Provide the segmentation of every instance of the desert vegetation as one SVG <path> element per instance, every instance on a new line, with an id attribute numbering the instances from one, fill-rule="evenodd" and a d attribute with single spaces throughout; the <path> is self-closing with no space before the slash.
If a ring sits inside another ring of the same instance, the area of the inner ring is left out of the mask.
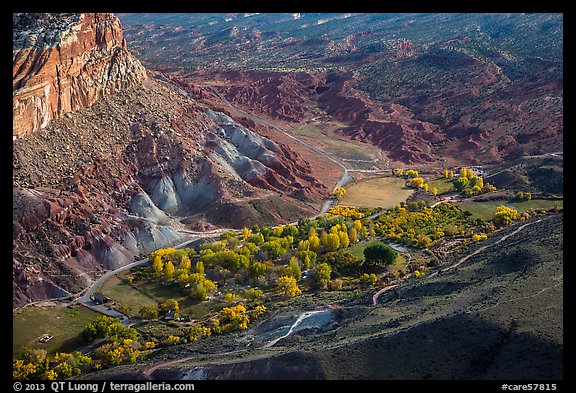
<path id="1" fill-rule="evenodd" d="M 201 243 L 195 248 L 161 248 L 148 254 L 148 265 L 124 272 L 108 281 L 100 290 L 115 301 L 115 308 L 136 322 L 135 327 L 125 327 L 114 318 L 100 317 L 87 324 L 79 334 L 80 341 L 86 345 L 101 339 L 100 344 L 91 356 L 62 352 L 49 353 L 41 350 L 26 350 L 14 364 L 14 377 L 19 379 L 40 378 L 48 379 L 69 377 L 80 373 L 139 361 L 149 352 L 163 347 L 193 343 L 213 336 L 247 329 L 277 303 L 308 293 L 320 291 L 342 291 L 350 293 L 386 284 L 404 277 L 421 277 L 447 257 L 445 244 L 451 244 L 452 252 L 465 249 L 469 243 L 484 241 L 516 220 L 525 220 L 545 211 L 530 209 L 521 212 L 493 201 L 490 217 L 483 218 L 462 208 L 479 202 L 468 201 L 430 205 L 427 200 L 402 201 L 391 208 L 354 207 L 343 204 L 349 195 L 344 187 L 335 191 L 339 204 L 315 219 L 303 218 L 296 223 L 272 227 L 255 225 L 241 230 L 224 232 L 217 240 Z M 423 179 L 416 169 L 394 171 L 395 177 L 389 178 L 410 187 L 415 179 Z M 454 182 L 449 170 L 445 170 L 444 174 L 433 179 L 437 182 Z M 523 194 L 515 193 L 514 200 L 518 203 L 534 203 Z M 474 175 L 462 167 L 457 178 L 474 179 Z M 387 243 L 403 245 L 401 253 Z M 417 188 L 430 195 L 420 183 Z"/>

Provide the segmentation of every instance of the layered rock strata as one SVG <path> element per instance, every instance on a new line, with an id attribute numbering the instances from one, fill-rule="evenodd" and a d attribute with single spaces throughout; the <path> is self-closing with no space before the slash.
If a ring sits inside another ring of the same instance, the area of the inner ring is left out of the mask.
<path id="1" fill-rule="evenodd" d="M 65 113 L 74 111 L 91 106 L 100 98 L 109 96 L 116 91 L 132 87 L 136 85 L 146 78 L 146 71 L 137 59 L 128 52 L 118 17 L 111 14 L 13 14 L 13 139 L 20 138 L 32 132 L 46 127 L 51 120 L 62 117 Z"/>

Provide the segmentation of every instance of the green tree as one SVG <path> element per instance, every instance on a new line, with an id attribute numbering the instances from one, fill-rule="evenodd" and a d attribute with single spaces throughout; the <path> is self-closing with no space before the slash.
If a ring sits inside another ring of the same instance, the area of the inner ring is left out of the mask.
<path id="1" fill-rule="evenodd" d="M 476 185 L 478 181 L 478 177 L 474 176 L 473 176 L 469 178 L 469 185 L 471 188 L 475 186 Z"/>
<path id="2" fill-rule="evenodd" d="M 85 328 L 81 333 L 81 337 L 84 342 L 88 343 L 93 341 L 98 338 L 104 338 L 108 335 L 109 331 L 109 327 L 113 324 L 119 322 L 116 318 L 105 316 L 100 316 L 93 321 L 87 324 Z"/>
<path id="3" fill-rule="evenodd" d="M 327 287 L 327 285 L 331 278 L 332 269 L 330 265 L 326 263 L 319 263 L 313 268 L 312 273 L 316 283 L 317 287 L 323 289 Z"/>
<path id="4" fill-rule="evenodd" d="M 362 269 L 362 260 L 351 253 L 347 251 L 340 250 L 336 252 L 329 252 L 319 257 L 319 262 L 329 264 L 331 268 L 331 274 L 336 277 L 345 276 L 354 276 L 361 273 Z"/>
<path id="5" fill-rule="evenodd" d="M 453 181 L 453 186 L 456 191 L 461 192 L 468 186 L 469 182 L 469 180 L 465 177 L 459 177 Z"/>
<path id="6" fill-rule="evenodd" d="M 157 306 L 142 306 L 139 311 L 140 316 L 145 319 L 149 320 L 153 320 L 157 319 L 159 314 L 159 310 Z"/>
<path id="7" fill-rule="evenodd" d="M 261 299 L 263 295 L 263 291 L 259 289 L 251 288 L 245 292 L 244 297 L 250 300 L 254 301 L 258 301 Z"/>
<path id="8" fill-rule="evenodd" d="M 289 274 L 290 276 L 294 277 L 297 281 L 300 280 L 302 274 L 301 273 L 301 269 L 299 264 L 298 259 L 296 256 L 292 256 L 289 261 L 289 268 L 288 266 Z"/>
<path id="9" fill-rule="evenodd" d="M 397 251 L 387 244 L 379 243 L 368 246 L 365 248 L 363 253 L 365 260 L 365 264 L 370 267 L 380 267 L 392 265 L 396 260 L 398 253 Z"/>
<path id="10" fill-rule="evenodd" d="M 205 269 L 204 264 L 202 261 L 198 261 L 195 265 L 195 273 L 197 273 L 201 275 L 204 275 Z"/>
<path id="11" fill-rule="evenodd" d="M 208 293 L 207 289 L 203 283 L 199 283 L 195 285 L 193 293 L 194 298 L 201 301 L 206 299 Z"/>
<path id="12" fill-rule="evenodd" d="M 359 232 L 359 238 L 363 240 L 365 240 L 367 237 L 367 230 L 365 226 L 362 226 L 362 227 Z"/>
<path id="13" fill-rule="evenodd" d="M 249 272 L 252 277 L 257 277 L 263 275 L 265 275 L 269 268 L 266 264 L 257 261 L 252 263 L 249 267 Z"/>

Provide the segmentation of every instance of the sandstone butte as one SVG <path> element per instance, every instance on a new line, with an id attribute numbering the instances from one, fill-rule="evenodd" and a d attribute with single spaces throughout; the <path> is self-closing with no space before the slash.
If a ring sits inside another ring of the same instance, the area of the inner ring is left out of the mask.
<path id="1" fill-rule="evenodd" d="M 104 13 L 90 14 L 14 14 L 13 49 L 13 139 L 19 138 L 47 126 L 51 120 L 60 118 L 66 113 L 89 107 L 100 98 L 108 96 L 116 91 L 132 87 L 136 85 L 146 78 L 146 71 L 139 61 L 127 51 L 120 22 L 115 15 Z"/>

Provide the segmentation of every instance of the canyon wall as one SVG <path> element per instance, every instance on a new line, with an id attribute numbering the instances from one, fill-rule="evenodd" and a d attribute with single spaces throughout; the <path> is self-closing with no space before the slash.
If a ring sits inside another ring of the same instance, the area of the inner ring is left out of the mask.
<path id="1" fill-rule="evenodd" d="M 20 138 L 32 132 L 46 127 L 51 120 L 59 118 L 66 113 L 88 107 L 95 103 L 99 98 L 108 96 L 116 91 L 132 87 L 136 85 L 146 78 L 146 71 L 139 61 L 127 51 L 120 22 L 117 17 L 111 14 L 13 14 L 13 139 Z"/>

